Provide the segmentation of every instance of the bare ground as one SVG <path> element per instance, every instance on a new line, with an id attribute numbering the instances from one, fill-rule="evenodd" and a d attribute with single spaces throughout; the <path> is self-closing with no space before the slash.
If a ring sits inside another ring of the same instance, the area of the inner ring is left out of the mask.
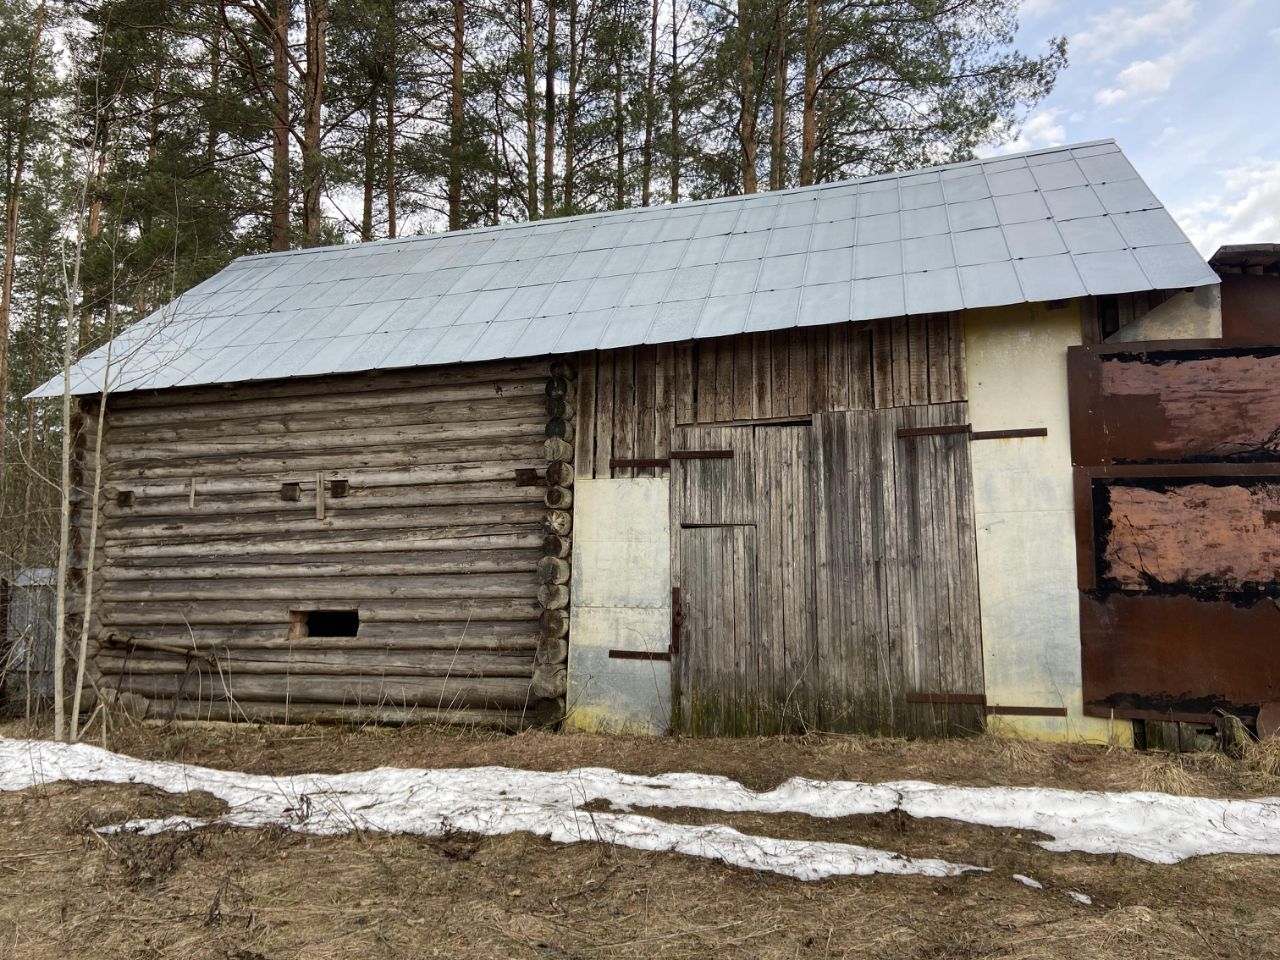
<path id="1" fill-rule="evenodd" d="M 333 839 L 223 828 L 152 837 L 98 836 L 91 827 L 138 816 L 217 813 L 220 802 L 206 795 L 172 797 L 149 788 L 64 784 L 0 796 L 0 957 L 216 960 L 461 957 L 1057 958 L 1280 957 L 1280 858 L 1218 856 L 1159 867 L 1130 857 L 1045 853 L 1026 832 L 888 815 L 818 820 L 799 815 L 715 814 L 698 810 L 652 811 L 659 818 L 726 823 L 749 832 L 856 843 L 992 867 L 993 873 L 941 880 L 915 877 L 847 878 L 809 884 L 673 854 L 652 854 L 595 844 L 558 845 L 530 836 L 421 838 L 360 833 Z M 514 736 L 421 727 L 398 729 L 242 727 L 136 727 L 117 731 L 109 746 L 133 755 L 265 773 L 494 764 L 542 770 L 606 765 L 637 774 L 689 770 L 728 775 L 760 789 L 792 776 L 863 780 L 918 779 L 978 785 L 1048 785 L 1079 789 L 1147 789 L 1230 797 L 1280 794 L 1280 777 L 1212 754 L 1181 758 L 1088 747 L 1032 745 L 989 739 L 941 743 L 820 737 L 744 740 L 622 739 L 532 732 Z M 9 723 L 0 734 L 26 737 L 44 732 Z M 1030 889 L 1012 879 L 1014 872 L 1034 877 L 1045 889 Z M 1071 900 L 1069 889 L 1090 895 L 1092 907 Z"/>

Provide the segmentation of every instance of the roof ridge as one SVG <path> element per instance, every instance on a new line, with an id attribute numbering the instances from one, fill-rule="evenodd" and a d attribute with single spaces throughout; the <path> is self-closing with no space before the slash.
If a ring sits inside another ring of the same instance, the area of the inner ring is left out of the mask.
<path id="1" fill-rule="evenodd" d="M 859 184 L 895 179 L 987 163 L 999 162 L 1107 144 L 1116 144 L 1115 138 L 1103 138 L 1035 149 L 913 168 L 809 185 L 762 191 L 754 194 L 736 194 L 618 209 L 587 212 L 537 220 L 512 221 L 453 230 L 382 239 L 269 252 L 238 257 L 232 264 L 249 263 L 328 252 L 410 245 L 430 239 L 436 241 L 449 237 L 472 236 L 490 232 L 498 233 L 518 229 L 534 229 L 541 224 L 560 224 L 599 219 L 606 220 L 628 214 L 677 208 L 687 209 L 744 200 L 754 197 L 791 196 L 800 193 L 814 193 Z"/>

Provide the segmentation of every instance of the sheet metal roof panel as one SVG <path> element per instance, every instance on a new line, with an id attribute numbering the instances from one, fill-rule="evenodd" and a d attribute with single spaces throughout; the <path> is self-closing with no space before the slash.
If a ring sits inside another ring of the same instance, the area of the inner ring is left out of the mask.
<path id="1" fill-rule="evenodd" d="M 1189 242 L 1138 247 L 1132 253 L 1155 289 L 1168 289 L 1211 284 L 1216 281 L 1217 276 Z"/>
<path id="2" fill-rule="evenodd" d="M 1031 168 L 1031 172 L 1034 178 L 1036 186 L 1043 191 L 1061 189 L 1072 187 L 1085 186 L 1089 182 L 1079 164 L 1070 158 L 1062 162 L 1041 165 Z"/>
<path id="3" fill-rule="evenodd" d="M 958 271 L 962 297 L 966 307 L 1002 305 L 1023 302 L 1025 298 L 1013 264 L 1007 261 L 1000 261 L 960 266 Z"/>
<path id="4" fill-rule="evenodd" d="M 901 274 L 894 274 L 890 276 L 856 279 L 851 284 L 851 295 L 850 319 L 856 321 L 899 316 L 905 314 L 904 280 Z"/>
<path id="5" fill-rule="evenodd" d="M 802 326 L 819 325 L 842 322 L 848 318 L 850 309 L 851 280 L 836 281 L 808 285 L 802 290 L 797 323 Z"/>
<path id="6" fill-rule="evenodd" d="M 1005 240 L 1013 258 L 1017 259 L 1046 256 L 1068 252 L 1058 226 L 1052 220 L 1036 220 L 1020 223 L 1008 224 L 1002 228 Z"/>
<path id="7" fill-rule="evenodd" d="M 946 208 L 950 222 L 951 229 L 954 233 L 995 226 L 999 221 L 994 203 L 989 197 L 950 203 Z"/>
<path id="8" fill-rule="evenodd" d="M 1088 292 L 1092 295 L 1116 294 L 1132 290 L 1146 282 L 1146 276 L 1132 252 L 1124 249 L 1075 255 L 1073 259 Z"/>
<path id="9" fill-rule="evenodd" d="M 1113 222 L 1128 245 L 1135 248 L 1163 244 L 1186 244 L 1186 237 L 1176 223 L 1168 213 L 1162 210 L 1147 210 L 1117 214 L 1112 217 Z"/>
<path id="10" fill-rule="evenodd" d="M 1105 211 L 1100 200 L 1089 186 L 1080 186 L 1044 191 L 1042 196 L 1053 218 L 1059 222 L 1076 218 L 1103 215 Z"/>
<path id="11" fill-rule="evenodd" d="M 904 275 L 906 310 L 908 314 L 936 313 L 962 309 L 964 305 L 957 271 L 953 268 L 917 273 L 908 273 Z"/>
<path id="12" fill-rule="evenodd" d="M 1124 250 L 1127 244 L 1110 217 L 1103 216 L 1065 221 L 1058 227 L 1069 251 L 1073 254 L 1084 254 Z"/>
<path id="13" fill-rule="evenodd" d="M 955 234 L 951 236 L 956 262 L 961 265 L 970 265 L 1002 261 L 1009 261 L 1011 257 L 1001 227 L 990 227 Z"/>
<path id="14" fill-rule="evenodd" d="M 1087 291 L 1075 267 L 1072 257 L 1068 254 L 1056 255 L 1013 260 L 1013 265 L 1027 302 L 1036 302 L 1085 296 Z"/>
<path id="15" fill-rule="evenodd" d="M 948 203 L 958 203 L 967 201 L 985 199 L 991 197 L 991 189 L 984 174 L 976 173 L 941 181 Z"/>
<path id="16" fill-rule="evenodd" d="M 244 257 L 115 340 L 111 382 L 118 389 L 258 379 L 533 355 L 589 344 L 656 343 L 818 323 L 1080 296 L 1089 292 L 1177 288 L 1218 281 L 1114 144 L 1106 140 L 835 184 L 352 245 Z M 72 376 L 75 390 L 92 393 L 102 387 L 106 348 L 83 357 Z M 57 377 L 35 392 L 45 397 L 61 392 Z"/>

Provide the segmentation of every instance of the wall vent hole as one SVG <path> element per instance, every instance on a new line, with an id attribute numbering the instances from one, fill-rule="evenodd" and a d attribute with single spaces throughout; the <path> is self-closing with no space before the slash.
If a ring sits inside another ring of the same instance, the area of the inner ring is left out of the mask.
<path id="1" fill-rule="evenodd" d="M 308 610 L 295 613 L 303 627 L 304 636 L 313 637 L 356 637 L 360 624 L 358 610 Z"/>

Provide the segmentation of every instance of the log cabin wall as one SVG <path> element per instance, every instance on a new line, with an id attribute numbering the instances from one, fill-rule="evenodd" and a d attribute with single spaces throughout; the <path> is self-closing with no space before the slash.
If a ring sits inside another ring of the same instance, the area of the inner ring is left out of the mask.
<path id="1" fill-rule="evenodd" d="M 621 348 L 583 354 L 578 358 L 576 453 L 574 460 L 578 478 L 640 477 L 662 472 L 659 468 L 610 468 L 611 459 L 666 458 L 672 429 L 681 424 L 783 419 L 832 410 L 875 409 L 966 400 L 963 326 L 957 314 L 942 314 L 889 320 L 821 326 L 669 344 Z"/>
<path id="2" fill-rule="evenodd" d="M 540 571 L 549 519 L 547 473 L 572 481 L 572 469 L 547 463 L 565 451 L 547 442 L 550 393 L 565 394 L 565 368 L 546 359 L 113 396 L 109 399 L 102 442 L 102 483 L 90 609 L 96 689 L 137 696 L 151 716 L 270 720 L 434 718 L 519 725 L 537 713 L 560 710 L 564 667 L 550 663 L 536 683 L 539 635 L 548 620 L 563 647 L 562 614 L 544 616 L 547 583 L 563 579 L 564 571 Z M 84 594 L 95 460 L 96 403 L 85 402 L 76 441 L 79 496 L 73 519 L 79 563 L 77 590 Z M 558 510 L 559 534 L 568 534 L 568 517 Z"/>

